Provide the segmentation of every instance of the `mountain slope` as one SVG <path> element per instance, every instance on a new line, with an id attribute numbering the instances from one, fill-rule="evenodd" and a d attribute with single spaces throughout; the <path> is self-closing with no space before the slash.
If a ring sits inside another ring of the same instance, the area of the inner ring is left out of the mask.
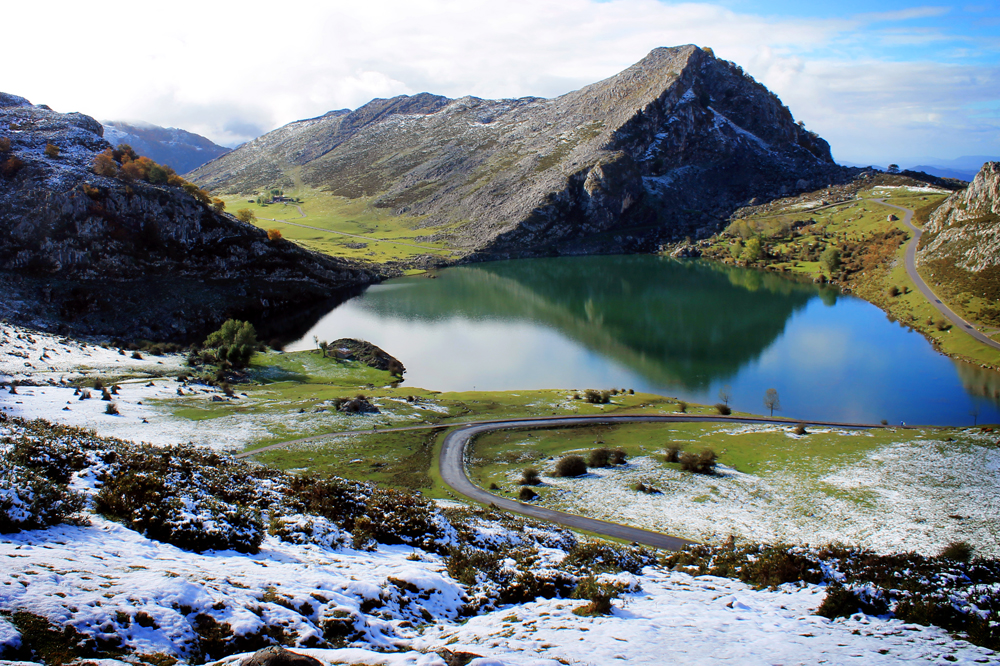
<path id="1" fill-rule="evenodd" d="M 145 123 L 129 123 L 121 121 L 103 121 L 105 139 L 113 145 L 124 143 L 130 145 L 136 152 L 162 164 L 169 165 L 179 173 L 187 173 L 231 150 L 216 144 L 204 137 L 181 129 L 161 127 Z"/>
<path id="2" fill-rule="evenodd" d="M 975 273 L 994 267 L 1000 267 L 1000 176 L 1000 162 L 987 162 L 965 190 L 954 193 L 932 214 L 926 227 L 918 258 L 919 264 L 947 258 L 961 269 Z"/>
<path id="3" fill-rule="evenodd" d="M 708 49 L 685 46 L 656 49 L 640 62 L 617 75 L 555 99 L 482 100 L 471 96 L 455 100 L 427 94 L 375 101 L 353 112 L 339 111 L 278 129 L 191 173 L 192 180 L 220 194 L 246 194 L 275 185 L 287 188 L 301 184 L 351 198 L 370 197 L 375 205 L 402 215 L 424 215 L 429 234 L 438 233 L 473 259 L 564 252 L 617 251 L 650 247 L 663 238 L 710 232 L 733 208 L 754 198 L 769 198 L 845 180 L 853 171 L 834 165 L 827 142 L 798 126 L 780 100 L 733 64 L 716 58 Z"/>
<path id="4" fill-rule="evenodd" d="M 335 295 L 337 291 L 373 281 L 378 277 L 372 269 L 307 251 L 289 242 L 270 242 L 265 232 L 206 205 L 209 197 L 181 179 L 163 172 L 160 184 L 150 183 L 127 157 L 107 158 L 107 176 L 94 173 L 95 158 L 109 147 L 99 122 L 83 114 L 61 114 L 18 97 L 0 93 L 0 279 L 6 296 L 0 308 L 6 316 L 40 327 L 79 333 L 162 339 L 191 339 L 231 315 L 271 318 L 291 306 L 297 310 Z"/>

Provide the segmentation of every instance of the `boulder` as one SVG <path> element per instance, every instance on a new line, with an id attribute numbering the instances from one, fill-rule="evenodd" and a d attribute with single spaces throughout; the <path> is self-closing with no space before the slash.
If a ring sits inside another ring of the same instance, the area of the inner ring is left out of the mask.
<path id="1" fill-rule="evenodd" d="M 290 651 L 280 646 L 271 646 L 255 653 L 241 662 L 239 666 L 323 666 L 322 662 L 312 657 Z"/>

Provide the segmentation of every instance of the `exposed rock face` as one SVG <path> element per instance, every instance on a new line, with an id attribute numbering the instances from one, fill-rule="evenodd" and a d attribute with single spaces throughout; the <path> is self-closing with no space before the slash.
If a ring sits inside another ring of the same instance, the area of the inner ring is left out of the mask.
<path id="1" fill-rule="evenodd" d="M 265 232 L 205 206 L 181 188 L 95 175 L 92 169 L 94 156 L 108 147 L 101 124 L 82 114 L 60 114 L 11 95 L 0 95 L 0 139 L 9 139 L 11 148 L 0 153 L 0 280 L 5 291 L 2 314 L 48 330 L 60 326 L 68 332 L 160 339 L 195 338 L 231 315 L 266 317 L 291 306 L 299 307 L 334 296 L 338 291 L 379 278 L 371 268 L 332 259 L 286 242 L 270 243 Z M 58 147 L 58 156 L 45 152 L 48 144 Z"/>
<path id="2" fill-rule="evenodd" d="M 322 666 L 322 662 L 310 656 L 290 651 L 281 646 L 272 646 L 258 651 L 249 657 L 240 662 L 240 666 Z"/>
<path id="3" fill-rule="evenodd" d="M 779 99 L 732 64 L 694 46 L 656 49 L 639 63 L 611 78 L 554 99 L 481 100 L 472 96 L 454 100 L 427 94 L 374 101 L 354 112 L 338 111 L 278 129 L 191 173 L 192 180 L 216 192 L 246 194 L 273 186 L 291 187 L 290 171 L 297 168 L 304 183 L 347 197 L 374 197 L 374 204 L 404 214 L 424 216 L 429 235 L 445 238 L 474 258 L 652 249 L 662 239 L 714 231 L 730 211 L 755 197 L 772 198 L 847 180 L 855 172 L 834 165 L 827 142 L 799 126 Z"/>
<path id="4" fill-rule="evenodd" d="M 104 138 L 114 145 L 122 143 L 130 145 L 137 153 L 148 157 L 158 163 L 171 166 L 178 173 L 186 173 L 230 151 L 230 149 L 216 144 L 204 137 L 181 129 L 160 127 L 155 125 L 142 123 L 128 123 L 120 121 L 104 121 Z"/>
<path id="5" fill-rule="evenodd" d="M 924 240 L 917 256 L 918 264 L 941 259 L 948 259 L 957 266 L 971 272 L 978 273 L 988 268 L 1000 266 L 1000 162 L 987 162 L 966 189 L 952 194 L 931 216 L 925 230 Z"/>

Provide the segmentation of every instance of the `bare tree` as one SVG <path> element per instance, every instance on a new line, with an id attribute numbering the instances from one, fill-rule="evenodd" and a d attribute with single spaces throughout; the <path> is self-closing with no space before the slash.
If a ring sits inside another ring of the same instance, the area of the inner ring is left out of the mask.
<path id="1" fill-rule="evenodd" d="M 731 386 L 727 384 L 720 387 L 718 392 L 718 396 L 728 408 L 728 404 L 731 398 Z"/>
<path id="2" fill-rule="evenodd" d="M 773 388 L 768 388 L 763 399 L 764 406 L 770 410 L 770 415 L 772 416 L 775 409 L 780 411 L 781 407 L 779 395 L 777 390 Z"/>
<path id="3" fill-rule="evenodd" d="M 978 417 L 980 413 L 980 405 L 977 403 L 973 403 L 973 407 L 969 410 L 969 415 L 973 417 L 974 421 L 974 426 L 977 426 Z"/>

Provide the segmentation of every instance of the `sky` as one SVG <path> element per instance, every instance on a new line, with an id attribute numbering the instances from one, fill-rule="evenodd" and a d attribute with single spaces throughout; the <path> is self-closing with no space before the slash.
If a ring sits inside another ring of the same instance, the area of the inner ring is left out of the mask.
<path id="1" fill-rule="evenodd" d="M 835 158 L 840 162 L 904 166 L 968 155 L 1000 156 L 1000 1 L 926 3 L 859 0 L 817 3 L 800 0 L 719 0 L 705 3 L 658 0 L 403 0 L 287 0 L 283 2 L 184 0 L 161 3 L 109 0 L 5 3 L 4 24 L 21 28 L 4 32 L 6 63 L 0 78 L 0 89 L 63 112 L 79 111 L 103 120 L 137 120 L 189 130 L 231 147 L 292 121 L 343 108 L 357 108 L 373 98 L 427 92 L 454 97 L 557 96 L 620 72 L 658 46 L 692 44 L 711 47 L 716 55 L 736 63 L 779 96 L 796 118 L 830 142 Z"/>

